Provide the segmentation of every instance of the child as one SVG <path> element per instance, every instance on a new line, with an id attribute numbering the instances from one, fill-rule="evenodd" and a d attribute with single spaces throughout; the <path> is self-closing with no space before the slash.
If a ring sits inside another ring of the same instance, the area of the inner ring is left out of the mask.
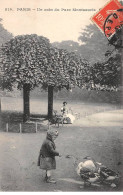
<path id="1" fill-rule="evenodd" d="M 55 150 L 56 148 L 54 141 L 57 137 L 58 135 L 58 131 L 56 130 L 48 130 L 47 133 L 46 139 L 44 141 L 41 147 L 40 152 L 38 159 L 38 166 L 40 166 L 40 168 L 46 170 L 46 182 L 49 183 L 56 183 L 56 181 L 55 180 L 51 178 L 51 171 L 52 169 L 56 169 L 56 163 L 55 156 L 59 156 L 60 157 L 59 153 Z"/>

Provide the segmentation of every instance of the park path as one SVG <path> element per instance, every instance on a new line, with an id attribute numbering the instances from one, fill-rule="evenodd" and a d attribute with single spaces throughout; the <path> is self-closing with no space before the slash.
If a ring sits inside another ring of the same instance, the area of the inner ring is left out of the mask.
<path id="1" fill-rule="evenodd" d="M 4 132 L 0 132 L 0 185 L 1 191 L 82 191 L 85 189 L 80 189 L 80 185 L 81 179 L 76 175 L 75 168 L 71 159 L 66 159 L 64 155 L 71 154 L 79 158 L 80 162 L 83 157 L 88 155 L 92 156 L 97 161 L 101 162 L 111 168 L 117 171 L 121 174 L 123 160 L 122 152 L 123 146 L 123 110 L 113 110 L 107 112 L 92 114 L 83 118 L 76 120 L 74 124 L 61 126 L 58 128 L 59 136 L 56 141 L 57 150 L 62 154 L 62 158 L 57 158 L 57 169 L 54 174 L 57 181 L 57 185 L 50 184 L 46 184 L 43 179 L 44 174 L 37 166 L 37 159 L 40 147 L 41 144 L 46 135 L 46 131 L 30 134 L 8 133 Z"/>

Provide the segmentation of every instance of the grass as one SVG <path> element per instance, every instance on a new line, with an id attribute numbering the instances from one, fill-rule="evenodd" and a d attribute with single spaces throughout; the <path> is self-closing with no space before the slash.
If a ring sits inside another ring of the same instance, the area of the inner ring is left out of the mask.
<path id="1" fill-rule="evenodd" d="M 31 114 L 30 118 L 30 122 L 26 123 L 23 123 L 23 113 L 22 115 L 23 109 L 23 103 L 22 98 L 2 97 L 1 101 L 1 105 L 2 109 L 0 120 L 0 131 L 7 131 L 7 122 L 8 124 L 8 131 L 11 132 L 15 132 L 19 133 L 20 131 L 20 122 L 21 124 L 22 133 L 35 133 L 36 131 L 36 122 L 37 124 L 37 131 L 43 131 L 47 129 L 47 99 L 33 99 L 33 97 L 30 101 L 30 110 Z M 72 108 L 73 113 L 80 113 L 81 118 L 86 116 L 84 115 L 90 115 L 93 113 L 99 112 L 103 112 L 107 110 L 112 110 L 116 106 L 109 104 L 98 104 L 86 103 L 79 101 L 73 101 L 69 100 L 68 103 L 68 108 Z M 54 110 L 58 110 L 58 114 L 61 114 L 61 108 L 63 100 L 58 100 L 54 99 Z"/>
<path id="2" fill-rule="evenodd" d="M 8 131 L 10 132 L 14 132 L 19 133 L 20 131 L 20 124 L 21 126 L 21 132 L 24 133 L 35 133 L 37 131 L 43 131 L 47 130 L 47 126 L 42 124 L 44 123 L 43 122 L 47 120 L 47 116 L 45 115 L 41 115 L 37 114 L 37 115 L 32 114 L 30 117 L 31 120 L 29 122 L 25 123 L 23 123 L 23 114 L 18 112 L 13 112 L 3 111 L 5 112 L 1 112 L 0 121 L 0 131 L 2 131 L 6 132 L 8 128 Z M 8 127 L 7 126 L 8 123 Z M 36 126 L 37 124 L 37 128 Z"/>

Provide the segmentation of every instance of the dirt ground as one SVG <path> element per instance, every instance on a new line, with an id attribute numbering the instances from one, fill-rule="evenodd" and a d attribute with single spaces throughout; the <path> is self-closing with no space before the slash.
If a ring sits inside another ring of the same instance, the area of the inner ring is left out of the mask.
<path id="1" fill-rule="evenodd" d="M 92 114 L 86 117 L 82 117 L 74 122 L 74 124 L 66 125 L 58 127 L 53 126 L 52 128 L 57 128 L 59 132 L 59 136 L 56 141 L 57 150 L 62 154 L 62 157 L 56 157 L 57 165 L 57 169 L 52 173 L 57 182 L 56 184 L 47 184 L 44 180 L 44 172 L 37 167 L 37 160 L 41 144 L 47 134 L 42 128 L 42 132 L 21 134 L 17 133 L 12 133 L 0 132 L 0 191 L 53 191 L 57 192 L 64 191 L 68 192 L 69 191 L 107 191 L 107 188 L 80 188 L 82 180 L 77 175 L 72 159 L 65 158 L 66 155 L 69 154 L 79 158 L 79 162 L 87 155 L 91 156 L 97 161 L 102 163 L 115 171 L 120 173 L 121 178 L 121 182 L 118 191 L 122 191 L 123 187 L 122 188 L 123 180 L 122 181 L 123 158 L 122 151 L 123 147 L 122 143 L 123 135 L 122 133 L 123 129 L 123 110 L 114 110 L 97 113 Z"/>

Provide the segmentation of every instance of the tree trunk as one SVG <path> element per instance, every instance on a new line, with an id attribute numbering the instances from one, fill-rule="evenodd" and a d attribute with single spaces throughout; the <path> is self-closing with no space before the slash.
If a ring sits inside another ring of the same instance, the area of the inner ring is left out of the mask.
<path id="1" fill-rule="evenodd" d="M 52 119 L 53 115 L 53 86 L 48 86 L 48 119 Z"/>
<path id="2" fill-rule="evenodd" d="M 23 87 L 23 122 L 25 122 L 29 120 L 30 118 L 30 84 L 24 84 Z"/>

